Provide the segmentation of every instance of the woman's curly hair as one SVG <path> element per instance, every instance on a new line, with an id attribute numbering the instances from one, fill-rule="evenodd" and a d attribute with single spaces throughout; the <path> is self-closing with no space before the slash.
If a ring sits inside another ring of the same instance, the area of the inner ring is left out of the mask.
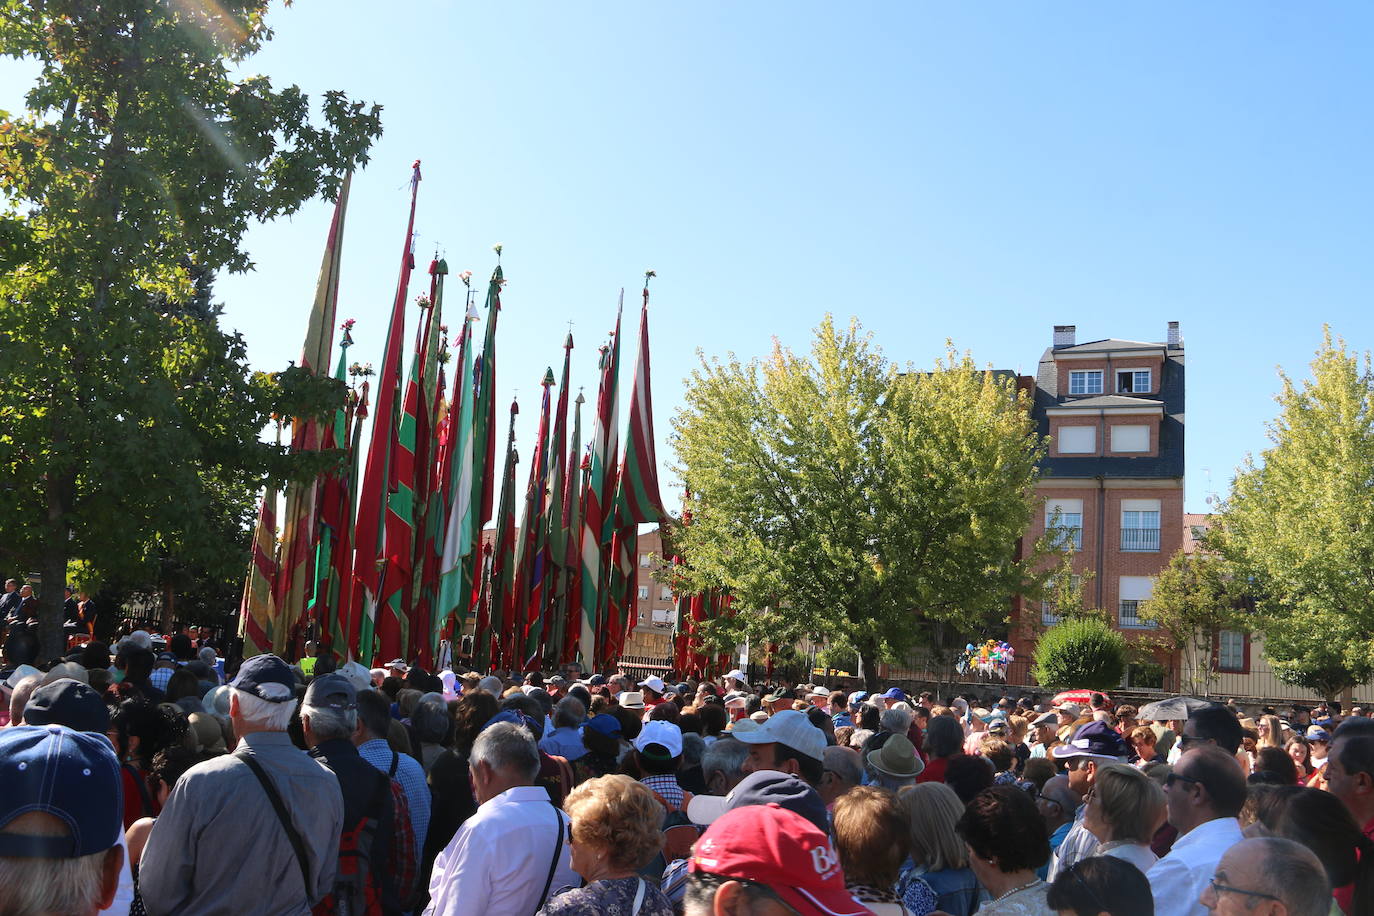
<path id="1" fill-rule="evenodd" d="M 606 851 L 612 866 L 627 870 L 639 870 L 655 857 L 662 847 L 662 827 L 666 811 L 650 789 L 628 776 L 616 774 L 588 780 L 573 790 L 566 799 L 564 809 L 572 821 L 573 841 Z"/>

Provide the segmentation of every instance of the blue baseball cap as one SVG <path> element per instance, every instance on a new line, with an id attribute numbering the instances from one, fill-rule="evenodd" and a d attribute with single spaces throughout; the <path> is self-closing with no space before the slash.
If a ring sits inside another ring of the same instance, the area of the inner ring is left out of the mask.
<path id="1" fill-rule="evenodd" d="M 1120 734 L 1102 721 L 1095 721 L 1083 725 L 1074 734 L 1068 743 L 1052 748 L 1053 758 L 1085 757 L 1124 760 L 1127 754 L 1124 742 Z"/>
<path id="2" fill-rule="evenodd" d="M 583 724 L 584 729 L 590 729 L 604 736 L 617 738 L 621 737 L 622 729 L 620 721 L 613 715 L 603 713 L 592 717 Z"/>
<path id="3" fill-rule="evenodd" d="M 711 824 L 729 810 L 751 805 L 774 805 L 791 811 L 805 818 L 822 831 L 829 828 L 828 812 L 824 801 L 815 788 L 795 776 L 771 770 L 762 770 L 749 774 L 725 796 L 696 795 L 690 800 L 687 811 L 691 823 L 704 825 Z"/>
<path id="4" fill-rule="evenodd" d="M 542 730 L 534 720 L 528 716 L 515 710 L 508 709 L 499 712 L 485 723 L 480 730 L 484 730 L 498 723 L 510 723 L 523 726 L 530 730 L 534 735 L 538 736 Z"/>
<path id="5" fill-rule="evenodd" d="M 39 812 L 54 816 L 68 828 L 67 836 L 33 836 L 15 833 L 0 833 L 0 856 L 19 858 L 73 859 L 105 851 L 118 843 L 123 831 L 123 798 L 119 762 L 106 736 L 78 732 L 60 725 L 25 726 L 0 729 L 0 829 L 26 813 Z"/>
<path id="6" fill-rule="evenodd" d="M 882 694 L 882 699 L 901 700 L 907 700 L 907 694 L 899 688 L 892 687 Z"/>
<path id="7" fill-rule="evenodd" d="M 274 655 L 266 654 L 252 657 L 243 662 L 236 677 L 229 686 L 250 693 L 268 702 L 283 702 L 294 699 L 296 680 L 289 665 L 284 660 Z M 286 692 L 268 688 L 268 685 L 279 685 L 286 688 Z"/>
<path id="8" fill-rule="evenodd" d="M 315 678 L 306 689 L 303 705 L 315 708 L 329 708 L 339 710 L 347 710 L 356 709 L 356 690 L 352 682 L 346 677 L 340 674 L 330 673 Z"/>

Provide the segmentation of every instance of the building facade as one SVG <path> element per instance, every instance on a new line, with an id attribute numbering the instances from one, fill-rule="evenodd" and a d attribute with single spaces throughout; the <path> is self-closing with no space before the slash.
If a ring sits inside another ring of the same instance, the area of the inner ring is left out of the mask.
<path id="1" fill-rule="evenodd" d="M 1183 543 L 1185 376 L 1184 349 L 1178 322 L 1169 322 L 1163 342 L 1148 342 L 1110 338 L 1078 343 L 1074 326 L 1055 326 L 1052 344 L 1043 354 L 1034 381 L 1032 411 L 1039 432 L 1050 440 L 1036 486 L 1037 510 L 1021 546 L 1026 554 L 1046 531 L 1071 560 L 1086 606 L 1106 610 L 1115 625 L 1130 641 L 1154 641 L 1155 628 L 1139 616 L 1140 607 L 1151 597 L 1155 578 Z M 1052 603 L 1019 598 L 1014 603 L 1010 635 L 1019 657 L 1028 663 L 1040 634 L 1059 620 Z M 1163 687 L 1175 666 L 1174 652 L 1155 648 L 1152 662 L 1131 665 L 1126 686 Z"/>

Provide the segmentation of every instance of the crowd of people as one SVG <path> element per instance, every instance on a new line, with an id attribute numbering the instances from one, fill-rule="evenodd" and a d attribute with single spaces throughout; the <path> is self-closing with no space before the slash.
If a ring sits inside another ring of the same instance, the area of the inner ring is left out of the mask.
<path id="1" fill-rule="evenodd" d="M 815 684 L 751 688 L 741 670 L 714 681 L 670 683 L 660 678 L 428 672 L 397 659 L 380 668 L 260 655 L 226 669 L 214 648 L 180 634 L 158 653 L 148 633 L 134 632 L 111 647 L 96 642 L 41 668 L 26 664 L 0 669 L 0 912 L 6 916 L 356 914 L 604 916 L 879 914 L 883 916 L 1180 916 L 1205 913 L 1316 916 L 1374 914 L 1374 722 L 1359 709 L 1259 710 L 1254 720 L 1219 702 L 1195 708 L 1184 718 L 1153 721 L 1096 693 L 1088 704 L 1050 706 L 1037 696 L 1003 697 L 984 706 L 965 697 L 832 691 Z"/>

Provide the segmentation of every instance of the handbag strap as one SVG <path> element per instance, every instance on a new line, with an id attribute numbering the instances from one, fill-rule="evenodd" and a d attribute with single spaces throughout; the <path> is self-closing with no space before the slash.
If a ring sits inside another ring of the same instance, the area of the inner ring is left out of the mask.
<path id="1" fill-rule="evenodd" d="M 283 802 L 275 787 L 259 763 L 247 751 L 239 751 L 232 755 L 248 766 L 263 788 L 295 853 L 300 869 L 303 881 L 306 899 L 310 900 L 313 895 L 313 886 L 311 881 L 307 855 L 303 841 L 291 820 Z"/>
<path id="2" fill-rule="evenodd" d="M 631 912 L 631 916 L 639 916 L 643 904 L 646 891 L 646 883 L 642 877 L 638 879 L 638 885 Z"/>
<path id="3" fill-rule="evenodd" d="M 564 842 L 564 822 L 559 808 L 550 801 L 551 806 L 554 810 L 558 829 L 558 833 L 545 884 L 536 905 L 536 914 L 543 906 L 549 893 L 558 862 L 560 858 Z"/>

